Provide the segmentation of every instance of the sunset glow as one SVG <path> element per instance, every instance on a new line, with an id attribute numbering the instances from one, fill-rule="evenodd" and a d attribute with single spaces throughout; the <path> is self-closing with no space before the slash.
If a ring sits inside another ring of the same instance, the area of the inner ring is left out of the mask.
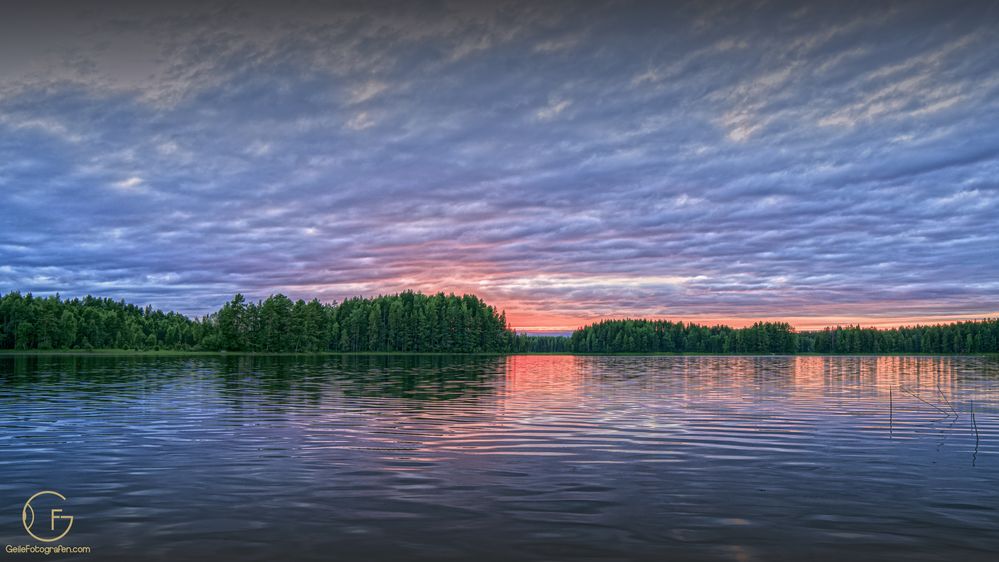
<path id="1" fill-rule="evenodd" d="M 405 291 L 473 293 L 505 312 L 513 329 L 561 333 L 603 318 L 645 317 L 745 326 L 759 320 L 784 320 L 801 329 L 850 324 L 883 327 L 999 316 L 999 90 L 995 53 L 999 38 L 994 8 L 951 10 L 942 4 L 852 7 L 742 4 L 721 10 L 701 2 L 587 5 L 515 2 L 498 7 L 484 2 L 424 5 L 395 4 L 374 12 L 358 7 L 248 8 L 235 14 L 193 4 L 121 5 L 112 12 L 73 6 L 59 11 L 24 3 L 0 25 L 0 291 L 109 296 L 195 316 L 216 310 L 237 291 L 254 301 L 276 293 L 328 302 Z"/>

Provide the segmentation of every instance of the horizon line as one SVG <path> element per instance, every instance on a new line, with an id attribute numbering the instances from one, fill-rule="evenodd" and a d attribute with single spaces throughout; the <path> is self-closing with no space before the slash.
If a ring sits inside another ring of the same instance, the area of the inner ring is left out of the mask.
<path id="1" fill-rule="evenodd" d="M 262 302 L 268 298 L 281 295 L 293 300 L 319 300 L 322 304 L 337 306 L 347 300 L 356 298 L 367 299 L 411 293 L 430 296 L 439 294 L 461 296 L 473 296 L 500 313 L 506 314 L 508 319 L 508 329 L 519 334 L 558 337 L 568 335 L 587 326 L 606 321 L 629 320 L 667 321 L 677 323 L 695 324 L 707 327 L 722 326 L 737 329 L 747 327 L 759 322 L 790 324 L 793 330 L 804 332 L 850 327 L 882 329 L 953 324 L 963 322 L 981 322 L 999 318 L 999 311 L 982 314 L 958 314 L 927 316 L 831 316 L 821 317 L 794 315 L 782 317 L 776 315 L 756 316 L 706 316 L 686 315 L 670 316 L 661 314 L 639 315 L 599 315 L 573 325 L 564 324 L 544 325 L 515 325 L 509 321 L 509 311 L 506 307 L 494 305 L 474 292 L 447 290 L 428 292 L 411 289 L 404 289 L 399 291 L 378 293 L 372 296 L 360 294 L 325 300 L 318 297 L 295 299 L 281 291 L 271 293 L 266 297 L 256 297 L 253 302 Z M 46 298 L 57 297 L 64 301 L 90 297 L 124 302 L 141 308 L 151 307 L 157 311 L 180 314 L 190 319 L 197 319 L 214 313 L 238 294 L 251 301 L 243 291 L 236 291 L 217 308 L 206 314 L 190 314 L 148 302 L 141 304 L 121 297 L 103 296 L 88 293 L 82 296 L 65 297 L 61 291 L 42 293 L 14 289 L 6 291 L 0 290 L 0 296 L 15 293 L 34 298 Z"/>

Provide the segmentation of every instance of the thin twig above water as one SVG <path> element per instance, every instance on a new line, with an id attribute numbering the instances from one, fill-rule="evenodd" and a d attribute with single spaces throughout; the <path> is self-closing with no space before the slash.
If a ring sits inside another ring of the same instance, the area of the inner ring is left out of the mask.
<path id="1" fill-rule="evenodd" d="M 980 442 L 980 438 L 976 420 L 974 412 L 974 403 L 971 399 L 970 404 L 972 425 L 975 433 L 976 441 L 975 449 L 973 454 L 972 465 L 975 466 Z"/>

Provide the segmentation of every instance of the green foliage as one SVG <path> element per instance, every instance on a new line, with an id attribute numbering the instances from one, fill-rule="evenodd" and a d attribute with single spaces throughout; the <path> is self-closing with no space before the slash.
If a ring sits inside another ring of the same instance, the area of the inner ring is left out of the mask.
<path id="1" fill-rule="evenodd" d="M 797 351 L 798 336 L 789 324 L 759 322 L 750 327 L 739 329 L 723 326 L 702 326 L 697 324 L 659 320 L 629 319 L 601 321 L 575 331 L 570 338 L 570 349 L 575 352 L 588 353 L 622 353 L 632 352 L 655 353 L 793 353 Z"/>
<path id="2" fill-rule="evenodd" d="M 218 311 L 199 320 L 95 296 L 63 301 L 58 295 L 40 298 L 13 292 L 0 296 L 0 349 L 32 350 L 61 349 L 117 349 L 187 351 L 308 352 L 429 352 L 452 353 L 497 352 L 658 353 L 999 353 L 999 319 L 928 326 L 911 326 L 882 330 L 852 326 L 797 333 L 788 323 L 759 322 L 743 329 L 659 320 L 608 320 L 578 329 L 569 338 L 517 334 L 508 329 L 505 315 L 473 295 L 426 295 L 409 291 L 395 295 L 351 299 L 327 305 L 315 299 L 294 301 L 281 294 L 253 303 L 238 294 Z"/>
<path id="3" fill-rule="evenodd" d="M 558 336 L 539 336 L 524 334 L 511 334 L 509 338 L 508 351 L 518 353 L 566 353 L 571 352 L 571 342 L 569 338 Z"/>
<path id="4" fill-rule="evenodd" d="M 858 353 L 999 353 L 999 318 L 979 321 L 970 321 L 939 325 L 920 325 L 886 329 L 863 328 L 856 326 L 829 328 L 819 331 L 803 332 L 799 337 L 800 351 L 829 354 Z"/>
<path id="5" fill-rule="evenodd" d="M 691 323 L 630 319 L 602 321 L 575 331 L 570 338 L 569 351 L 585 353 L 649 352 L 740 353 L 812 353 L 835 354 L 862 353 L 999 353 L 999 319 L 926 326 L 919 325 L 881 330 L 856 326 L 829 328 L 824 330 L 797 332 L 787 323 L 758 322 L 749 327 L 738 329 L 725 326 L 703 326 Z"/>
<path id="6" fill-rule="evenodd" d="M 441 352 L 462 353 L 507 351 L 517 337 L 507 329 L 505 316 L 473 295 L 401 293 L 397 295 L 348 299 L 338 304 L 325 304 L 318 301 L 294 301 L 283 295 L 275 295 L 254 304 L 238 294 L 217 312 L 199 319 L 135 306 L 119 301 L 91 297 L 64 301 L 58 296 L 39 298 L 14 292 L 0 296 L 0 349 L 59 349 L 216 350 L 262 352 Z"/>
<path id="7" fill-rule="evenodd" d="M 143 350 L 159 348 L 185 350 L 197 348 L 201 340 L 201 324 L 177 313 L 165 313 L 105 298 L 87 297 L 83 299 L 62 300 L 58 295 L 44 298 L 13 292 L 0 296 L 0 349 L 126 349 Z"/>

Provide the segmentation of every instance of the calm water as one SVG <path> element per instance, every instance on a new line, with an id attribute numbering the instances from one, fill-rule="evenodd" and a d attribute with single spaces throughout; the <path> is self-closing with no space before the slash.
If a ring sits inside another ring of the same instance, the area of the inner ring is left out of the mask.
<path id="1" fill-rule="evenodd" d="M 63 507 L 76 518 L 65 545 L 91 545 L 90 560 L 196 559 L 483 560 L 994 560 L 999 558 L 999 360 L 983 358 L 757 357 L 380 357 L 254 358 L 7 357 L 0 357 L 0 544 L 30 544 L 20 522 L 22 504 L 36 490 L 55 489 L 69 498 Z"/>

